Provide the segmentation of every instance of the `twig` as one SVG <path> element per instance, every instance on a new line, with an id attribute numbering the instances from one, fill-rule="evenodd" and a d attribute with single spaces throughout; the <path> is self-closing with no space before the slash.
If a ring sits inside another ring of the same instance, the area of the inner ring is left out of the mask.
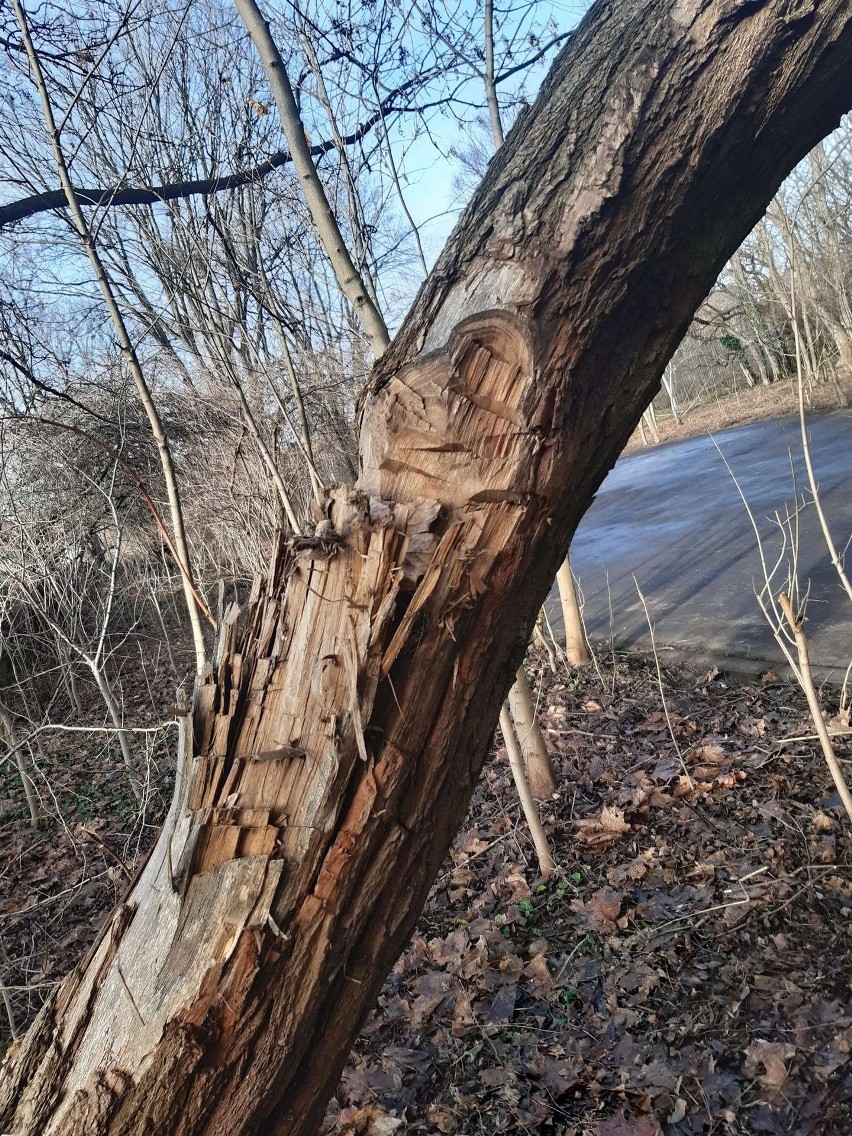
<path id="1" fill-rule="evenodd" d="M 557 659 L 553 646 L 548 642 L 544 635 L 538 622 L 535 623 L 534 630 L 534 641 L 544 650 L 547 655 L 551 671 L 555 674 L 558 672 Z"/>
<path id="2" fill-rule="evenodd" d="M 803 617 L 801 613 L 794 613 L 789 596 L 782 591 L 777 599 L 794 636 L 799 659 L 800 682 L 805 694 L 825 759 L 848 816 L 852 821 L 852 797 L 836 755 L 824 720 L 812 677 L 807 640 L 803 628 Z"/>
<path id="3" fill-rule="evenodd" d="M 120 870 L 128 880 L 132 880 L 133 873 L 122 860 L 91 827 L 84 826 L 84 831 L 101 849 L 107 856 L 113 860 Z"/>
<path id="4" fill-rule="evenodd" d="M 819 740 L 819 734 L 794 736 L 779 739 L 773 743 L 775 747 L 798 742 Z M 852 735 L 852 729 L 836 730 L 826 728 L 829 737 L 843 737 Z"/>
<path id="5" fill-rule="evenodd" d="M 13 1040 L 17 1039 L 18 1035 L 13 1009 L 7 988 L 1 977 L 0 980 L 0 996 L 2 996 L 9 1023 L 10 1034 Z"/>
<path id="6" fill-rule="evenodd" d="M 685 762 L 683 754 L 676 740 L 672 723 L 669 713 L 665 696 L 660 665 L 655 638 L 654 628 L 645 598 L 634 575 L 634 583 L 645 613 L 650 635 L 651 645 L 656 668 L 660 696 L 664 713 L 672 742 L 678 757 L 690 791 L 694 791 L 694 783 Z"/>

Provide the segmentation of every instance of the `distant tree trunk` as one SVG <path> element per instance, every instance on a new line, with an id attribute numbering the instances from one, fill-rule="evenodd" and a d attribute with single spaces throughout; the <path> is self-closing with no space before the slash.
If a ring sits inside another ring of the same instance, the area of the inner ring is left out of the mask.
<path id="1" fill-rule="evenodd" d="M 681 419 L 677 404 L 675 392 L 675 383 L 673 369 L 670 363 L 663 373 L 661 377 L 662 384 L 669 399 L 671 412 L 676 425 L 681 426 Z"/>
<path id="2" fill-rule="evenodd" d="M 493 0 L 484 0 L 483 10 L 484 26 L 484 49 L 485 59 L 484 84 L 493 143 L 496 151 L 504 144 L 504 135 L 496 89 L 494 62 Z"/>
<path id="3" fill-rule="evenodd" d="M 651 402 L 644 412 L 643 419 L 650 431 L 654 444 L 659 444 L 660 437 L 657 425 L 655 409 Z M 643 441 L 644 439 L 644 430 L 643 432 Z"/>
<path id="4" fill-rule="evenodd" d="M 742 373 L 748 387 L 753 388 L 757 385 L 755 376 L 748 361 L 741 358 L 738 362 Z M 759 365 L 761 374 L 761 380 L 764 385 L 770 385 L 765 373 L 761 361 Z"/>
<path id="5" fill-rule="evenodd" d="M 27 767 L 27 757 L 17 735 L 12 716 L 0 705 L 0 727 L 10 751 L 14 755 L 30 815 L 30 826 L 37 829 L 39 821 L 39 801 L 37 792 Z"/>
<path id="6" fill-rule="evenodd" d="M 837 359 L 835 365 L 835 373 L 840 377 L 848 379 L 852 376 L 852 333 L 834 321 L 829 324 L 829 329 L 837 349 Z"/>
<path id="7" fill-rule="evenodd" d="M 332 539 L 279 544 L 269 572 L 242 613 L 226 612 L 211 673 L 201 678 L 184 733 L 174 802 L 151 858 L 84 962 L 50 998 L 31 1032 L 11 1049 L 0 1082 L 0 1128 L 24 1136 L 313 1136 L 355 1036 L 409 934 L 464 812 L 532 626 L 577 524 L 659 384 L 661 372 L 724 263 L 757 220 L 784 176 L 852 103 L 852 13 L 846 0 L 804 5 L 787 0 L 609 0 L 596 4 L 557 61 L 538 101 L 512 129 L 396 339 L 375 369 L 362 414 L 360 478 L 329 496 Z"/>

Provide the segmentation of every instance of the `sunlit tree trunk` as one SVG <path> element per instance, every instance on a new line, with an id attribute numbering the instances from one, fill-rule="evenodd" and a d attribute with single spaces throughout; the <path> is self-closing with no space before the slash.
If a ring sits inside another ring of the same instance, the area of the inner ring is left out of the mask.
<path id="1" fill-rule="evenodd" d="M 260 55 L 280 115 L 281 123 L 307 205 L 342 292 L 357 312 L 375 357 L 380 355 L 389 342 L 387 327 L 362 276 L 353 262 L 317 172 L 286 68 L 263 14 L 254 0 L 234 0 L 251 38 Z"/>
<path id="2" fill-rule="evenodd" d="M 538 812 L 527 776 L 527 766 L 508 706 L 504 705 L 499 718 L 501 732 L 505 743 L 511 771 L 522 809 L 536 852 L 540 874 L 549 879 L 556 867 Z"/>
<path id="3" fill-rule="evenodd" d="M 525 763 L 526 779 L 533 797 L 542 800 L 552 796 L 557 788 L 557 779 L 536 714 L 529 683 L 522 665 L 516 673 L 516 678 L 509 695 L 509 708 Z"/>
<path id="4" fill-rule="evenodd" d="M 585 635 L 581 613 L 569 557 L 566 557 L 559 568 L 556 577 L 564 626 L 567 660 L 571 666 L 582 666 L 590 661 L 591 656 Z"/>
<path id="5" fill-rule="evenodd" d="M 675 378 L 671 363 L 664 372 L 661 378 L 662 383 L 668 397 L 672 416 L 676 424 L 680 426 L 682 422 L 677 403 L 675 392 Z"/>
<path id="6" fill-rule="evenodd" d="M 656 411 L 652 402 L 645 410 L 643 417 L 650 431 L 654 444 L 659 444 L 660 437 L 656 419 Z"/>

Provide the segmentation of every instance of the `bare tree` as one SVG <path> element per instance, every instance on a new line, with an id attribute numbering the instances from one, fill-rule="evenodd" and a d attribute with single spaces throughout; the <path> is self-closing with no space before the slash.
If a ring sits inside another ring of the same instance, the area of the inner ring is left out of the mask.
<path id="1" fill-rule="evenodd" d="M 805 391 L 809 402 L 818 386 L 830 383 L 838 406 L 848 404 L 843 384 L 852 376 L 850 286 L 852 191 L 851 129 L 846 118 L 834 133 L 812 150 L 783 183 L 765 215 L 726 266 L 677 353 L 664 383 L 675 418 L 686 408 L 747 388 L 796 381 L 795 323 L 809 357 Z M 791 281 L 794 260 L 798 260 L 798 320 L 794 320 L 791 305 Z"/>
<path id="2" fill-rule="evenodd" d="M 536 713 L 529 681 L 523 666 L 516 671 L 516 677 L 509 694 L 508 706 L 524 759 L 526 780 L 533 799 L 543 800 L 552 796 L 557 790 L 557 779 Z"/>
<path id="3" fill-rule="evenodd" d="M 72 183 L 61 140 L 61 123 L 57 123 L 40 60 L 33 43 L 26 14 L 20 0 L 11 0 L 40 100 L 54 162 L 72 218 L 75 234 L 86 252 L 121 349 L 126 360 L 158 449 L 168 498 L 177 562 L 181 573 L 195 648 L 197 669 L 200 674 L 206 662 L 206 652 L 199 608 L 209 616 L 195 588 L 183 520 L 182 508 L 171 450 L 159 412 L 141 366 L 138 354 L 130 337 L 113 288 L 99 255 L 93 231 L 82 211 Z"/>
<path id="4" fill-rule="evenodd" d="M 348 249 L 315 168 L 286 69 L 265 20 L 254 0 L 235 0 L 239 12 L 261 56 L 271 85 L 295 167 L 316 228 L 333 268 L 342 292 L 354 307 L 364 327 L 374 355 L 378 358 L 390 342 L 387 328 L 361 276 L 350 257 Z"/>
<path id="5" fill-rule="evenodd" d="M 579 602 L 569 558 L 567 555 L 557 572 L 557 577 L 565 635 L 567 660 L 571 666 L 582 666 L 589 662 L 591 657 L 585 634 Z"/>
<path id="6" fill-rule="evenodd" d="M 211 675 L 199 683 L 169 819 L 147 865 L 80 970 L 69 978 L 7 1061 L 0 1093 L 4 1129 L 29 1136 L 148 1132 L 314 1133 L 353 1038 L 410 930 L 463 813 L 533 622 L 584 509 L 640 416 L 692 314 L 785 175 L 852 102 L 852 16 L 843 0 L 827 0 L 803 19 L 782 0 L 732 10 L 721 0 L 691 6 L 664 0 L 609 0 L 594 7 L 557 62 L 534 108 L 516 124 L 393 343 L 375 370 L 361 410 L 361 474 L 355 487 L 331 491 L 328 532 L 311 543 L 279 544 L 270 576 L 244 614 L 226 613 Z"/>

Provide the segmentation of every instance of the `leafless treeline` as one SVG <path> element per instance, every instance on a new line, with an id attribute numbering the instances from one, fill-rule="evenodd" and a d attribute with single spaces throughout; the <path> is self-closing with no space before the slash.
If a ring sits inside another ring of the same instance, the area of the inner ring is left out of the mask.
<path id="1" fill-rule="evenodd" d="M 852 377 L 852 121 L 847 117 L 838 130 L 815 150 L 787 180 L 765 216 L 727 266 L 668 369 L 655 409 L 686 416 L 691 408 L 739 389 L 795 380 L 796 357 L 792 277 L 796 267 L 798 316 L 809 344 L 808 393 L 814 383 L 829 384 L 832 398 L 843 406 L 849 398 L 843 387 Z"/>

